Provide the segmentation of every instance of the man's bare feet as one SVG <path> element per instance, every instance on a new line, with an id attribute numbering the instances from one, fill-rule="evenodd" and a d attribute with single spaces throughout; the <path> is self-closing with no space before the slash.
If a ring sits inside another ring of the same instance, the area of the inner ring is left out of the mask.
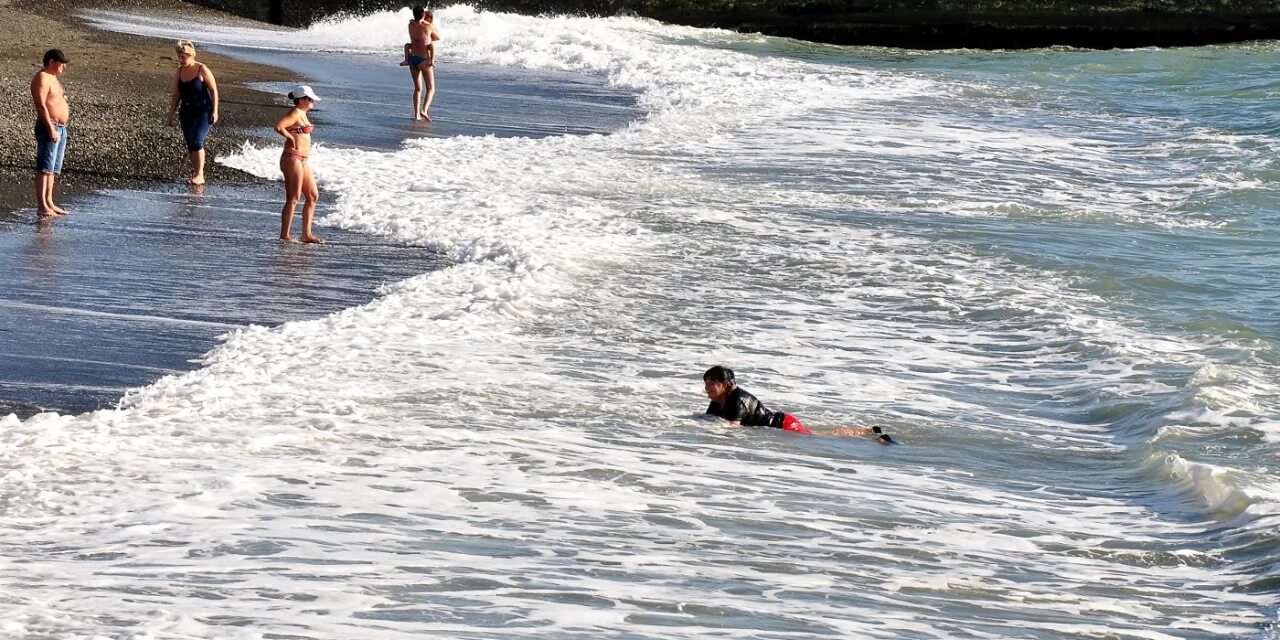
<path id="1" fill-rule="evenodd" d="M 326 241 L 318 236 L 312 235 L 305 235 L 301 238 L 303 243 L 324 244 Z"/>
<path id="2" fill-rule="evenodd" d="M 49 218 L 56 217 L 58 214 L 47 209 L 42 207 L 37 208 L 37 218 Z"/>
<path id="3" fill-rule="evenodd" d="M 419 115 L 428 122 L 432 122 L 432 118 L 428 115 L 426 111 L 422 111 Z"/>
<path id="4" fill-rule="evenodd" d="M 206 181 L 203 175 L 199 175 L 189 179 L 188 183 L 195 185 L 203 185 Z"/>
<path id="5" fill-rule="evenodd" d="M 55 204 L 51 204 L 49 208 L 53 213 L 54 215 L 63 216 L 68 215 L 69 211 L 66 210 Z"/>
<path id="6" fill-rule="evenodd" d="M 282 243 L 295 243 L 298 241 L 290 236 L 281 236 L 278 240 Z"/>

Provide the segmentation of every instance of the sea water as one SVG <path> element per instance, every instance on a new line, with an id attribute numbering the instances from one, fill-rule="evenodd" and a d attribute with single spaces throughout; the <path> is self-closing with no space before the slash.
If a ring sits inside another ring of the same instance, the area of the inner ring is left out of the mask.
<path id="1" fill-rule="evenodd" d="M 816 45 L 624 18 L 520 17 L 455 6 L 440 11 L 439 127 L 447 127 L 451 65 L 598 78 L 640 113 L 613 127 L 614 109 L 582 109 L 585 130 L 557 135 L 413 135 L 398 145 L 323 144 L 312 159 L 322 187 L 336 199 L 320 222 L 443 255 L 449 264 L 384 287 L 372 302 L 315 319 L 234 331 L 192 371 L 128 392 L 119 410 L 2 420 L 0 635 L 59 638 L 1273 638 L 1280 578 L 1277 495 L 1277 227 L 1276 46 L 1269 43 L 1173 50 L 919 53 Z M 300 32 L 202 24 L 201 38 L 224 47 L 315 52 L 374 68 L 400 56 L 407 11 L 335 19 Z M 880 423 L 904 445 L 743 429 L 703 419 L 701 372 L 714 363 L 734 367 L 743 386 L 816 428 Z M 264 141 L 222 161 L 272 178 L 278 147 Z M 140 15 L 99 14 L 109 28 L 169 37 L 184 34 Z"/>

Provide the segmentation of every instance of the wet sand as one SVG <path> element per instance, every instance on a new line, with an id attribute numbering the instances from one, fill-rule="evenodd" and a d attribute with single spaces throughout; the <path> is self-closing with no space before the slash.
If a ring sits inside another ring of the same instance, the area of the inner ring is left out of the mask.
<path id="1" fill-rule="evenodd" d="M 316 318 L 369 301 L 379 287 L 446 265 L 444 258 L 416 247 L 398 245 L 334 228 L 319 229 L 329 245 L 281 245 L 273 239 L 278 228 L 279 184 L 221 184 L 195 195 L 185 185 L 169 184 L 81 196 L 73 201 L 82 215 L 36 223 L 0 222 L 0 304 L 0 417 L 12 412 L 23 418 L 43 410 L 76 413 L 113 406 L 127 388 L 148 385 L 162 376 L 194 369 L 201 355 L 217 344 L 218 337 L 250 324 L 273 326 L 287 321 Z"/>
<path id="2" fill-rule="evenodd" d="M 83 25 L 82 14 L 98 9 L 129 9 L 174 15 L 175 21 L 189 15 L 242 21 L 176 0 L 143 0 L 91 2 L 0 0 L 0 87 L 0 194 L 0 220 L 34 218 L 34 111 L 29 92 L 30 79 L 40 69 L 42 54 L 49 48 L 61 48 L 71 60 L 62 78 L 71 106 L 70 136 L 64 171 L 55 193 L 60 202 L 72 196 L 104 188 L 144 185 L 159 182 L 183 182 L 190 176 L 190 164 L 180 130 L 165 125 L 172 79 L 178 61 L 171 41 L 102 32 Z M 258 182 L 256 178 L 218 164 L 211 159 L 240 146 L 253 129 L 271 125 L 284 107 L 283 98 L 247 88 L 243 83 L 294 80 L 298 76 L 282 69 L 200 52 L 197 59 L 211 67 L 218 81 L 222 103 L 219 120 L 207 142 L 206 175 L 210 181 Z M 192 38 L 200 46 L 197 33 Z"/>

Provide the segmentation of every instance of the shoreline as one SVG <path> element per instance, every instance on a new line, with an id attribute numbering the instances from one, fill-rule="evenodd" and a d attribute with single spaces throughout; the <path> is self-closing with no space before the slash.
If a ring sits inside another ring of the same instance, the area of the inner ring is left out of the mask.
<path id="1" fill-rule="evenodd" d="M 40 67 L 41 57 L 48 48 L 61 48 L 72 61 L 62 78 L 72 110 L 66 165 L 54 193 L 59 201 L 104 189 L 186 181 L 190 174 L 190 163 L 179 128 L 165 125 L 171 82 L 178 60 L 171 41 L 102 31 L 87 24 L 81 14 L 98 9 L 128 9 L 173 16 L 176 21 L 188 14 L 244 22 L 250 21 L 175 0 L 78 3 L 66 1 L 0 0 L 0 20 L 9 26 L 0 35 L 0 138 L 17 142 L 0 147 L 0 222 L 34 221 L 34 111 L 27 86 Z M 259 178 L 218 164 L 215 159 L 258 137 L 253 130 L 270 125 L 279 114 L 283 99 L 247 86 L 251 82 L 296 81 L 300 75 L 286 69 L 242 61 L 202 50 L 197 33 L 193 33 L 199 61 L 207 63 L 217 77 L 223 106 L 207 145 L 206 174 L 210 182 L 262 182 Z"/>

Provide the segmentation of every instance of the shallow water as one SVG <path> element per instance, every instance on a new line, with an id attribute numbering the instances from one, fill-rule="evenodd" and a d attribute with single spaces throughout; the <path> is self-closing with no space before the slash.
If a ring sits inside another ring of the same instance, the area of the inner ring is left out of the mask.
<path id="1" fill-rule="evenodd" d="M 38 408 L 74 413 L 113 406 L 127 388 L 149 384 L 161 376 L 191 370 L 221 335 L 250 324 L 273 326 L 286 321 L 326 315 L 372 299 L 378 286 L 445 265 L 444 258 L 425 251 L 335 229 L 327 231 L 329 247 L 279 246 L 274 239 L 279 227 L 280 187 L 216 184 L 197 195 L 182 187 L 159 186 L 149 191 L 114 191 L 77 200 L 70 217 L 39 223 L 13 222 L 0 227 L 0 270 L 9 275 L 0 284 L 0 400 L 26 414 Z"/>
<path id="2" fill-rule="evenodd" d="M 322 222 L 386 242 L 427 248 L 447 264 L 380 289 L 374 301 L 314 319 L 235 332 L 195 370 L 128 393 L 121 410 L 3 421 L 3 517 L 5 620 L 10 632 L 62 637 L 141 637 L 778 638 L 1275 638 L 1277 393 L 1274 255 L 1274 116 L 1257 104 L 1272 93 L 1273 45 L 1115 52 L 915 53 L 818 46 L 627 19 L 526 18 L 453 7 L 439 12 L 447 61 L 594 78 L 615 93 L 598 111 L 574 106 L 576 132 L 549 136 L 420 135 L 398 146 L 377 135 L 323 146 L 313 160 L 323 188 L 338 196 Z M 815 426 L 883 424 L 906 446 L 738 429 L 702 420 L 700 371 L 717 362 L 734 366 L 747 389 Z M 210 26 L 204 38 L 224 46 L 308 50 L 318 41 L 352 68 L 383 69 L 399 48 L 404 14 L 338 20 L 295 34 Z M 224 161 L 268 177 L 278 150 L 265 144 Z M 106 14 L 113 28 L 158 33 L 136 17 Z M 416 167 L 444 159 L 448 168 L 422 179 Z M 644 111 L 632 122 L 617 121 L 629 99 Z"/>

